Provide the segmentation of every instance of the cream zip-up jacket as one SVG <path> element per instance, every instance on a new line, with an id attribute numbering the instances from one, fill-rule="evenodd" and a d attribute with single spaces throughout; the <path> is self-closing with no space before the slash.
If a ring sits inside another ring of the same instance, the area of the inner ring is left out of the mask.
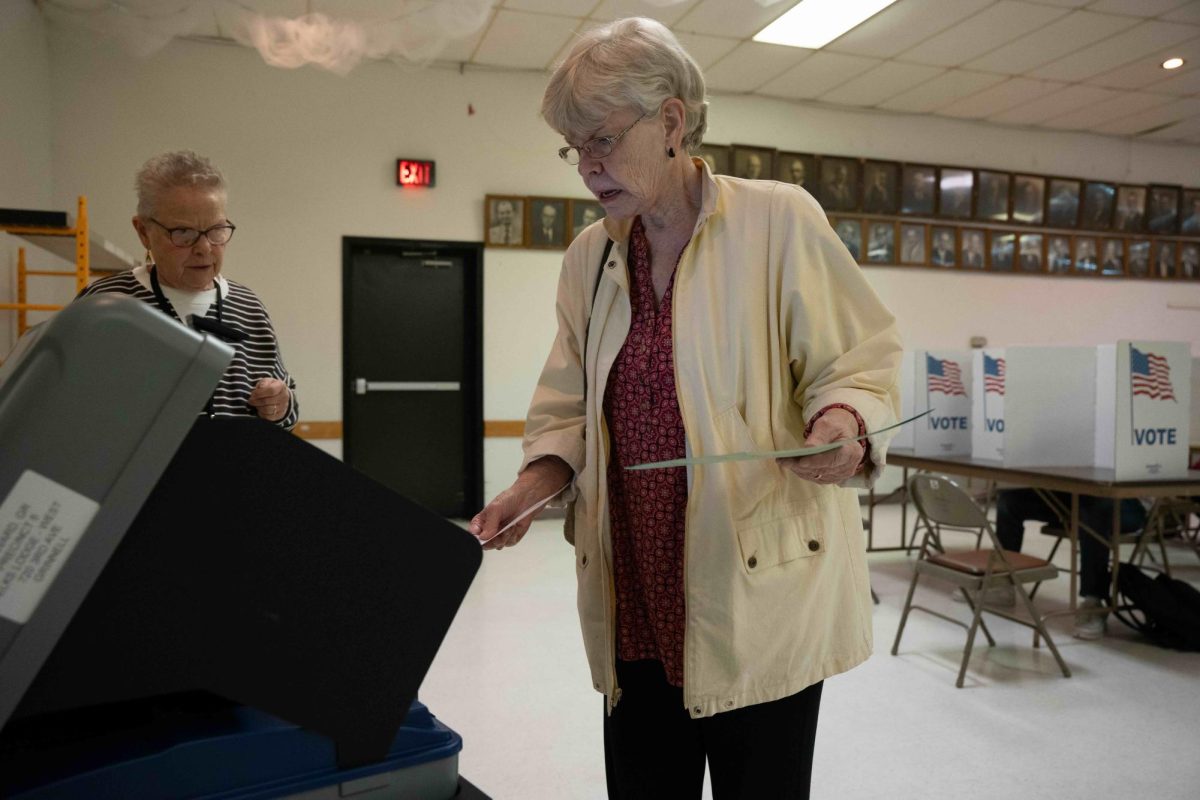
<path id="1" fill-rule="evenodd" d="M 831 402 L 855 407 L 871 431 L 896 421 L 901 343 L 892 314 L 884 307 L 810 195 L 794 185 L 711 175 L 701 160 L 693 160 L 704 170 L 702 206 L 693 235 L 677 264 L 673 293 L 673 342 L 678 400 L 691 456 L 801 447 L 806 421 Z M 785 697 L 863 662 L 872 652 L 871 600 L 859 503 L 851 484 L 870 483 L 885 463 L 887 434 L 871 438 L 870 464 L 843 488 L 809 483 L 767 459 L 690 467 L 685 529 L 685 585 L 684 702 L 694 719 Z M 606 481 L 608 440 L 602 401 L 610 371 L 630 328 L 632 314 L 626 261 L 631 222 L 600 221 L 587 229 L 566 251 L 557 294 L 558 332 L 532 400 L 526 424 L 522 467 L 549 454 L 562 458 L 575 472 L 572 489 L 579 615 L 594 687 L 607 696 L 610 710 L 621 698 L 615 675 L 615 600 Z M 595 282 L 605 242 L 615 242 Z"/>

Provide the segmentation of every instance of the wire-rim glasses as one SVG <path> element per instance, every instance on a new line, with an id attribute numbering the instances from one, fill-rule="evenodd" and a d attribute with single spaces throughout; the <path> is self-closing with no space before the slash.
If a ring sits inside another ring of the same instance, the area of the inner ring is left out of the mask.
<path id="1" fill-rule="evenodd" d="M 224 245 L 230 240 L 237 226 L 227 222 L 203 230 L 199 230 L 191 228 L 169 228 L 153 218 L 147 218 L 167 232 L 173 245 L 180 247 L 190 247 L 198 241 L 201 235 L 205 236 L 211 245 Z"/>
<path id="2" fill-rule="evenodd" d="M 570 165 L 578 165 L 581 160 L 581 152 L 593 159 L 600 160 L 610 155 L 616 144 L 624 135 L 647 115 L 642 115 L 618 134 L 611 136 L 597 137 L 579 146 L 564 146 L 557 151 L 560 158 Z"/>

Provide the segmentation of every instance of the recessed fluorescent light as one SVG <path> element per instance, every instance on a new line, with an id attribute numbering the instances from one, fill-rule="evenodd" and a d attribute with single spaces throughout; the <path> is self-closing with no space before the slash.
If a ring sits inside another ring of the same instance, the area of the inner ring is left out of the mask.
<path id="1" fill-rule="evenodd" d="M 1175 57 L 1165 60 L 1161 65 L 1163 69 L 1172 70 L 1177 69 L 1183 66 L 1185 62 L 1184 58 Z"/>
<path id="2" fill-rule="evenodd" d="M 890 5 L 897 0 L 803 0 L 766 27 L 753 37 L 753 41 L 816 49 L 822 47 Z"/>

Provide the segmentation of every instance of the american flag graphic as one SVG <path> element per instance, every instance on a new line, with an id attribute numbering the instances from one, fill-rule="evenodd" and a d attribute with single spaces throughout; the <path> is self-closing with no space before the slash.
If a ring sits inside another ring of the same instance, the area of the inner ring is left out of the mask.
<path id="1" fill-rule="evenodd" d="M 961 371 L 958 364 L 954 361 L 937 359 L 927 354 L 927 387 L 930 392 L 940 392 L 947 395 L 968 396 L 961 380 Z"/>
<path id="2" fill-rule="evenodd" d="M 1176 401 L 1171 384 L 1169 361 L 1164 357 L 1148 352 L 1143 352 L 1131 345 L 1131 378 L 1133 395 L 1141 395 L 1154 399 Z"/>
<path id="3" fill-rule="evenodd" d="M 995 393 L 1001 396 L 1005 396 L 1005 382 L 1006 364 L 1004 358 L 992 358 L 985 353 L 983 357 L 984 363 L 984 381 L 985 393 Z"/>

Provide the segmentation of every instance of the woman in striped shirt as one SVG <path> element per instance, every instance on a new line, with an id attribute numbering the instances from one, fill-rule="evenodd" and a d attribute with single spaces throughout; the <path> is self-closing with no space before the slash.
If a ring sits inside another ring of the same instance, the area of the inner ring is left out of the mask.
<path id="1" fill-rule="evenodd" d="M 234 348 L 235 354 L 205 408 L 209 414 L 224 416 L 256 416 L 290 430 L 299 418 L 294 380 L 287 374 L 270 318 L 261 301 L 248 288 L 221 275 L 224 251 L 236 227 L 226 218 L 226 185 L 222 176 L 209 160 L 190 151 L 164 153 L 149 159 L 136 176 L 138 207 L 132 222 L 146 251 L 146 263 L 132 270 L 103 278 L 84 288 L 79 297 L 103 293 L 121 293 L 146 302 L 189 327 L 216 335 Z"/>

